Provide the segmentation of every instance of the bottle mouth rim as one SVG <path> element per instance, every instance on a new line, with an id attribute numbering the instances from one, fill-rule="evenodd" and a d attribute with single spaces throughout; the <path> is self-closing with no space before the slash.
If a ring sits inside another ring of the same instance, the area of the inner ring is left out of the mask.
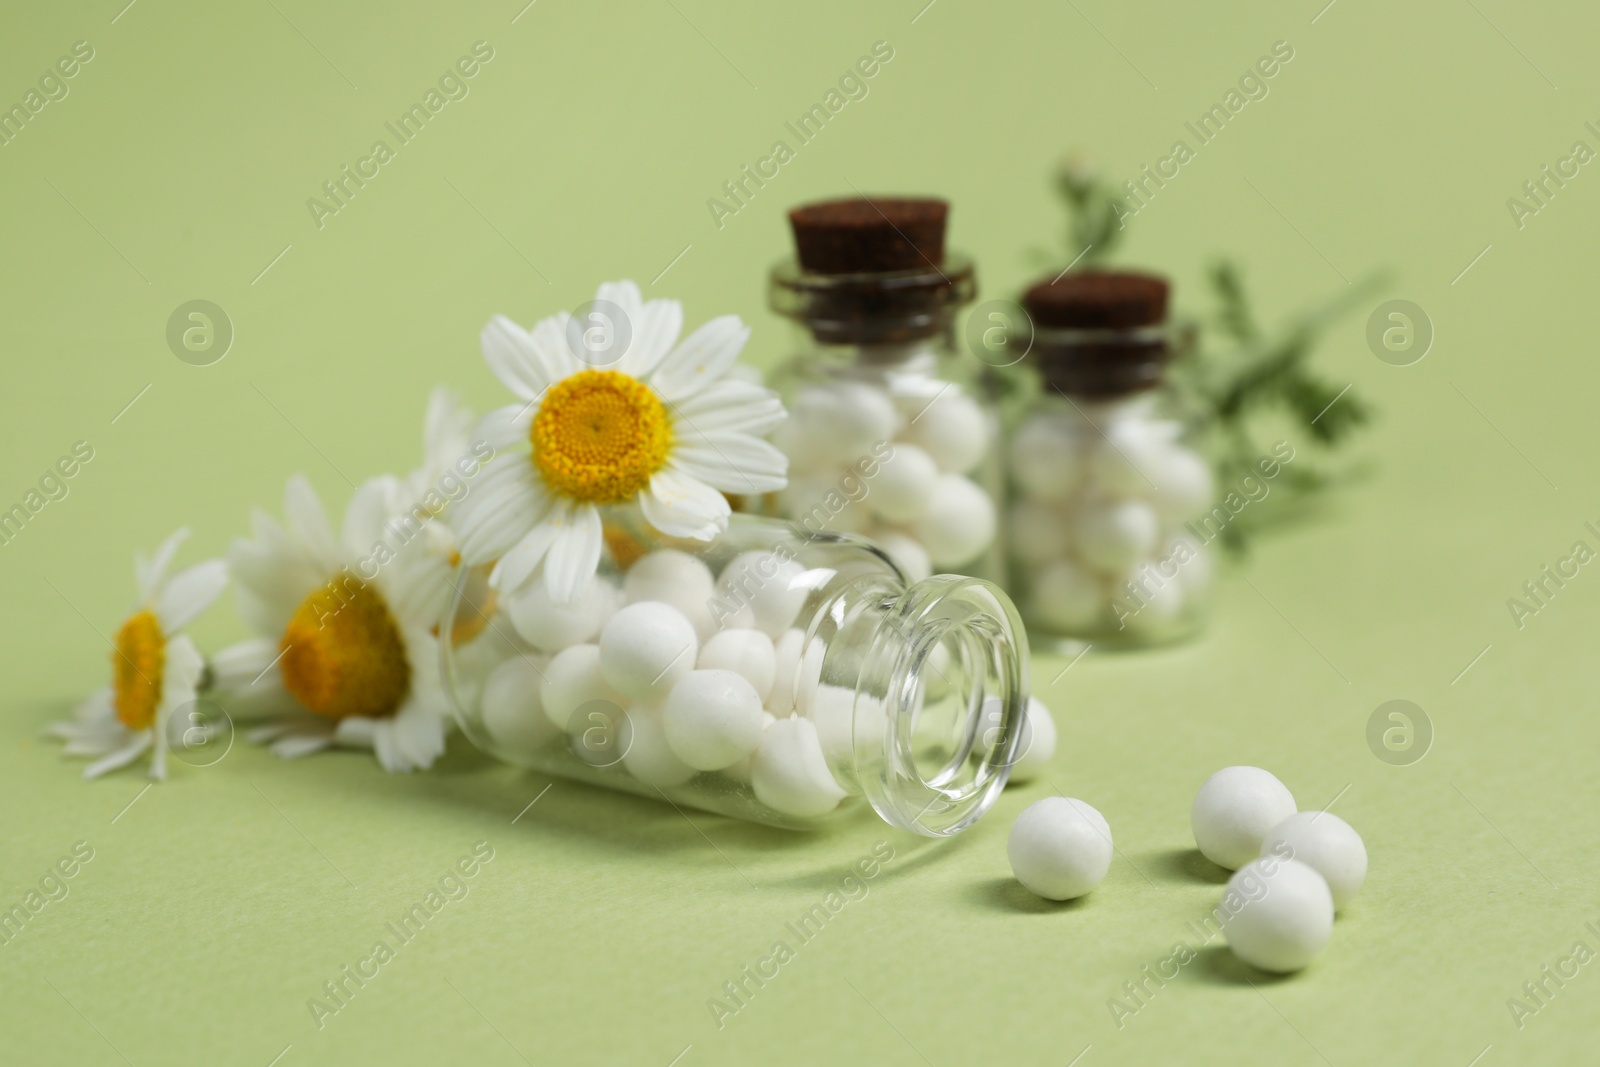
<path id="1" fill-rule="evenodd" d="M 881 715 L 865 714 L 858 700 L 854 740 L 862 790 L 875 810 L 891 825 L 928 837 L 948 837 L 962 832 L 985 814 L 1005 787 L 1022 743 L 1029 686 L 1026 637 L 1015 608 L 1007 595 L 988 581 L 957 575 L 936 575 L 913 585 L 892 607 L 868 656 L 865 677 L 881 680 L 885 687 Z M 921 722 L 931 687 L 945 687 L 940 712 L 945 743 L 929 747 Z M 948 650 L 949 661 L 939 666 L 939 649 Z"/>

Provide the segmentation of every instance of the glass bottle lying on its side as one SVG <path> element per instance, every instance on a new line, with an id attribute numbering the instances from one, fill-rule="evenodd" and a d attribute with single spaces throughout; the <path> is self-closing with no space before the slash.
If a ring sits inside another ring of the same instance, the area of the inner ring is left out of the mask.
<path id="1" fill-rule="evenodd" d="M 882 552 L 865 541 L 739 514 L 710 544 L 666 538 L 645 524 L 636 511 L 617 506 L 605 513 L 605 548 L 597 575 L 572 603 L 553 605 L 541 576 L 507 597 L 487 587 L 488 567 L 459 569 L 442 666 L 461 726 L 472 742 L 497 758 L 536 770 L 777 826 L 807 828 L 869 805 L 889 824 L 928 836 L 954 835 L 980 818 L 1003 788 L 1022 737 L 1028 682 L 1027 642 L 1011 602 L 1001 590 L 982 580 L 941 574 L 910 584 Z"/>

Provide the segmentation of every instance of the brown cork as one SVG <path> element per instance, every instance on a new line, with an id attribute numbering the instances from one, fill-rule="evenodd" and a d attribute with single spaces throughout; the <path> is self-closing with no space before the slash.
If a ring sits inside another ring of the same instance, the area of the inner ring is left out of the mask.
<path id="1" fill-rule="evenodd" d="M 1172 354 L 1166 331 L 1158 328 L 1166 321 L 1171 284 L 1164 278 L 1140 272 L 1085 271 L 1065 274 L 1030 287 L 1022 301 L 1036 331 L 1032 356 L 1045 382 L 1065 393 L 1100 400 L 1133 394 L 1159 385 Z"/>
<path id="2" fill-rule="evenodd" d="M 1024 295 L 1023 304 L 1036 327 L 1051 329 L 1125 329 L 1156 325 L 1165 322 L 1171 284 L 1164 278 L 1144 273 L 1111 271 L 1083 271 L 1064 275 L 1032 286 Z"/>
<path id="3" fill-rule="evenodd" d="M 857 274 L 937 268 L 944 262 L 944 243 L 949 204 L 937 198 L 872 197 L 834 200 L 804 205 L 788 212 L 800 265 L 806 271 L 824 274 Z"/>

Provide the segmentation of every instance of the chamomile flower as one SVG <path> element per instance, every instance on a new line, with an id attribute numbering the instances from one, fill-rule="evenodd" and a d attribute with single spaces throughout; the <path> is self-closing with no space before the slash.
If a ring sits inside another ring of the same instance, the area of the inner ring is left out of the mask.
<path id="1" fill-rule="evenodd" d="M 451 519 L 464 560 L 473 564 L 495 562 L 489 581 L 503 593 L 516 591 L 542 566 L 551 599 L 564 604 L 582 592 L 594 573 L 604 545 L 600 507 L 637 502 L 647 523 L 667 536 L 708 541 L 725 529 L 731 509 L 723 493 L 758 494 L 780 490 L 786 483 L 786 458 L 760 437 L 784 418 L 782 406 L 770 389 L 729 375 L 750 330 L 735 315 L 713 319 L 679 343 L 683 311 L 676 300 L 644 300 L 633 281 L 602 284 L 595 305 L 610 308 L 613 343 L 602 359 L 574 338 L 586 336 L 567 312 L 542 320 L 530 332 L 498 315 L 482 331 L 482 347 L 491 370 L 518 400 L 487 414 L 476 434 L 503 455 L 491 462 Z"/>
<path id="2" fill-rule="evenodd" d="M 237 540 L 227 553 L 241 615 L 259 637 L 218 653 L 212 664 L 219 686 L 246 697 L 264 694 L 277 720 L 246 735 L 287 759 L 338 745 L 372 749 L 385 770 L 427 769 L 444 750 L 449 704 L 440 679 L 435 628 L 451 592 L 449 563 L 431 550 L 415 521 L 407 521 L 406 492 L 398 478 L 379 477 L 362 484 L 349 504 L 340 536 L 335 536 L 319 500 L 307 481 L 298 475 L 287 484 L 284 525 L 257 511 L 251 537 Z"/>
<path id="3" fill-rule="evenodd" d="M 150 775 L 157 780 L 165 777 L 169 721 L 173 712 L 194 700 L 205 670 L 203 658 L 191 640 L 180 631 L 212 604 L 227 583 L 226 565 L 220 560 L 205 561 L 169 577 L 168 571 L 175 553 L 189 532 L 181 528 L 164 542 L 150 561 L 136 556 L 135 573 L 140 600 L 115 633 L 111 685 L 95 692 L 80 705 L 73 721 L 53 724 L 48 732 L 65 740 L 68 755 L 98 757 L 83 773 L 89 779 L 126 765 L 153 748 Z"/>

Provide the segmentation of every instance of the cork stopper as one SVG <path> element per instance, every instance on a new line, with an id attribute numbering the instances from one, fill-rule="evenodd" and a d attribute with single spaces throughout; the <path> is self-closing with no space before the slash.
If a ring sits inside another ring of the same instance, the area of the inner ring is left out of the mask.
<path id="1" fill-rule="evenodd" d="M 936 268 L 944 262 L 945 231 L 950 206 L 944 200 L 933 198 L 876 197 L 841 199 L 804 205 L 788 212 L 799 261 L 803 270 L 824 274 L 856 274 Z"/>
<path id="2" fill-rule="evenodd" d="M 1171 285 L 1164 277 L 1136 272 L 1084 271 L 1064 274 L 1052 280 L 1036 284 L 1027 290 L 1022 303 L 1036 326 L 1048 329 L 1128 329 L 1157 325 L 1165 321 Z"/>
<path id="3" fill-rule="evenodd" d="M 800 206 L 789 212 L 797 256 L 773 268 L 768 296 L 774 309 L 802 323 L 818 343 L 869 346 L 904 345 L 948 334 L 954 308 L 971 300 L 977 290 L 971 259 L 944 248 L 950 204 L 937 198 L 876 197 L 832 200 Z"/>
<path id="4" fill-rule="evenodd" d="M 1129 395 L 1159 385 L 1172 354 L 1165 325 L 1171 285 L 1164 277 L 1137 272 L 1085 271 L 1065 274 L 1029 287 L 1022 302 L 1035 330 L 1034 352 L 1037 366 L 1045 381 L 1064 392 L 1099 400 Z"/>

